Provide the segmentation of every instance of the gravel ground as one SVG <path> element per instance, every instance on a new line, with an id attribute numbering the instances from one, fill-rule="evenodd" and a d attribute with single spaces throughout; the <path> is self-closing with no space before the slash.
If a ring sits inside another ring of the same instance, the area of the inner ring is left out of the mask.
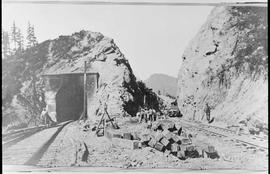
<path id="1" fill-rule="evenodd" d="M 193 145 L 203 148 L 209 145 L 213 145 L 220 155 L 219 159 L 200 158 L 181 160 L 172 155 L 167 155 L 155 149 L 148 147 L 132 150 L 127 148 L 115 146 L 112 140 L 105 137 L 97 137 L 93 131 L 83 131 L 81 126 L 78 126 L 78 122 L 66 127 L 55 141 L 52 147 L 43 158 L 40 165 L 44 167 L 63 167 L 67 166 L 102 167 L 135 168 L 142 168 L 146 169 L 151 168 L 171 168 L 194 169 L 198 169 L 202 170 L 207 169 L 237 169 L 260 170 L 268 170 L 268 152 L 264 152 L 244 146 L 244 145 L 233 142 L 225 138 L 209 135 L 207 135 L 202 132 L 199 133 L 191 128 L 185 130 L 194 136 L 192 140 Z M 125 119 L 119 125 L 121 129 L 114 131 L 117 132 L 132 132 L 145 133 L 150 131 L 146 129 L 146 124 L 131 123 L 130 119 Z M 87 150 L 87 161 L 83 161 L 82 159 Z M 51 154 L 53 150 L 54 155 Z"/>

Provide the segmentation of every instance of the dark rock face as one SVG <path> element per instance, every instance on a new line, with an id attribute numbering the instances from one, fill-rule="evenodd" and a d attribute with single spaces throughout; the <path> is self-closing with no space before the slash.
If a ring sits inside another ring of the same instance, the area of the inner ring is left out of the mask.
<path id="1" fill-rule="evenodd" d="M 204 112 L 203 110 L 207 102 L 211 108 L 211 115 L 217 118 L 215 120 L 224 122 L 230 125 L 237 124 L 242 121 L 247 121 L 250 127 L 256 127 L 259 123 L 268 128 L 268 112 L 268 47 L 267 43 L 268 37 L 267 8 L 261 7 L 216 7 L 211 13 L 206 22 L 189 45 L 182 56 L 183 62 L 179 72 L 178 81 L 178 105 L 184 116 L 191 119 L 200 120 Z"/>
<path id="2" fill-rule="evenodd" d="M 114 114 L 119 114 L 126 113 L 134 116 L 140 105 L 143 105 L 143 96 L 146 95 L 154 100 L 158 100 L 153 92 L 146 94 L 147 89 L 137 82 L 128 61 L 120 51 L 112 39 L 104 36 L 100 33 L 87 31 L 81 31 L 68 36 L 61 36 L 56 39 L 46 41 L 32 48 L 3 60 L 2 100 L 3 118 L 3 125 L 4 127 L 10 124 L 26 123 L 26 125 L 32 125 L 40 121 L 39 115 L 42 109 L 46 106 L 45 85 L 43 74 L 51 74 L 82 73 L 84 70 L 84 62 L 87 61 L 87 71 L 94 72 L 98 72 L 100 76 L 97 90 L 92 94 L 91 107 L 94 113 L 99 109 L 100 105 L 99 101 L 106 101 L 108 108 L 108 112 Z M 153 104 L 155 108 L 157 106 Z"/>

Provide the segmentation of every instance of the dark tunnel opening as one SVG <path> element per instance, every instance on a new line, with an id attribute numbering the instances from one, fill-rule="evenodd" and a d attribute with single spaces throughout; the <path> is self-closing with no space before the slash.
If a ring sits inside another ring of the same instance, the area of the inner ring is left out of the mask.
<path id="1" fill-rule="evenodd" d="M 83 88 L 83 81 L 82 76 L 79 76 L 71 75 L 65 78 L 64 77 L 62 86 L 59 90 L 56 95 L 56 106 L 57 120 L 58 122 L 62 122 L 70 120 L 78 120 L 80 116 L 83 111 L 83 95 L 84 97 Z"/>

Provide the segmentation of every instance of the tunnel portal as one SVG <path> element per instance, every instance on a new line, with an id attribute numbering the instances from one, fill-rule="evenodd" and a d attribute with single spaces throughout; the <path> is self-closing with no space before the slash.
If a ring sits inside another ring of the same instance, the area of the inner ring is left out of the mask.
<path id="1" fill-rule="evenodd" d="M 56 95 L 56 107 L 57 121 L 60 122 L 71 120 L 78 120 L 83 110 L 83 99 L 84 95 L 83 86 L 83 77 L 81 76 L 78 77 L 74 76 L 69 76 L 68 78 L 64 78 L 63 81 L 62 86 L 59 90 Z"/>
<path id="2" fill-rule="evenodd" d="M 55 118 L 58 123 L 70 120 L 78 120 L 83 112 L 84 100 L 84 77 L 82 73 L 78 74 L 46 75 L 45 92 L 45 101 L 47 105 L 48 113 L 51 117 L 55 117 Z M 86 94 L 87 106 L 87 111 L 90 110 L 91 105 L 90 102 L 95 95 L 98 84 L 98 77 L 99 77 L 97 73 L 93 74 L 87 74 L 86 83 L 86 88 L 87 96 Z"/>

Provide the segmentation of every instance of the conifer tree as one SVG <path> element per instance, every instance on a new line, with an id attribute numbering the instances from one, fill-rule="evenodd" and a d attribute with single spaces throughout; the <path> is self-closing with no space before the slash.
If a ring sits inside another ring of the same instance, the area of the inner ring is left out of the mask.
<path id="1" fill-rule="evenodd" d="M 27 48 L 29 48 L 33 46 L 37 45 L 37 39 L 35 35 L 34 28 L 34 26 L 31 26 L 30 22 L 28 22 L 27 35 L 26 40 L 27 38 Z"/>
<path id="2" fill-rule="evenodd" d="M 26 48 L 30 48 L 32 46 L 31 43 L 32 34 L 31 33 L 31 27 L 30 22 L 28 22 L 27 33 L 26 39 L 27 43 L 26 44 Z"/>
<path id="3" fill-rule="evenodd" d="M 2 58 L 6 58 L 9 54 L 10 56 L 10 47 L 9 36 L 8 32 L 7 32 L 2 29 Z"/>
<path id="4" fill-rule="evenodd" d="M 20 29 L 18 27 L 17 29 L 16 36 L 16 40 L 18 47 L 18 51 L 23 51 L 24 47 L 24 38 L 22 34 Z"/>
<path id="5" fill-rule="evenodd" d="M 11 42 L 13 43 L 14 51 L 15 53 L 17 49 L 17 28 L 15 24 L 15 21 L 13 21 L 13 24 L 11 30 Z"/>
<path id="6" fill-rule="evenodd" d="M 34 26 L 32 26 L 32 42 L 33 46 L 36 46 L 38 44 L 37 39 L 35 35 L 35 33 Z"/>

